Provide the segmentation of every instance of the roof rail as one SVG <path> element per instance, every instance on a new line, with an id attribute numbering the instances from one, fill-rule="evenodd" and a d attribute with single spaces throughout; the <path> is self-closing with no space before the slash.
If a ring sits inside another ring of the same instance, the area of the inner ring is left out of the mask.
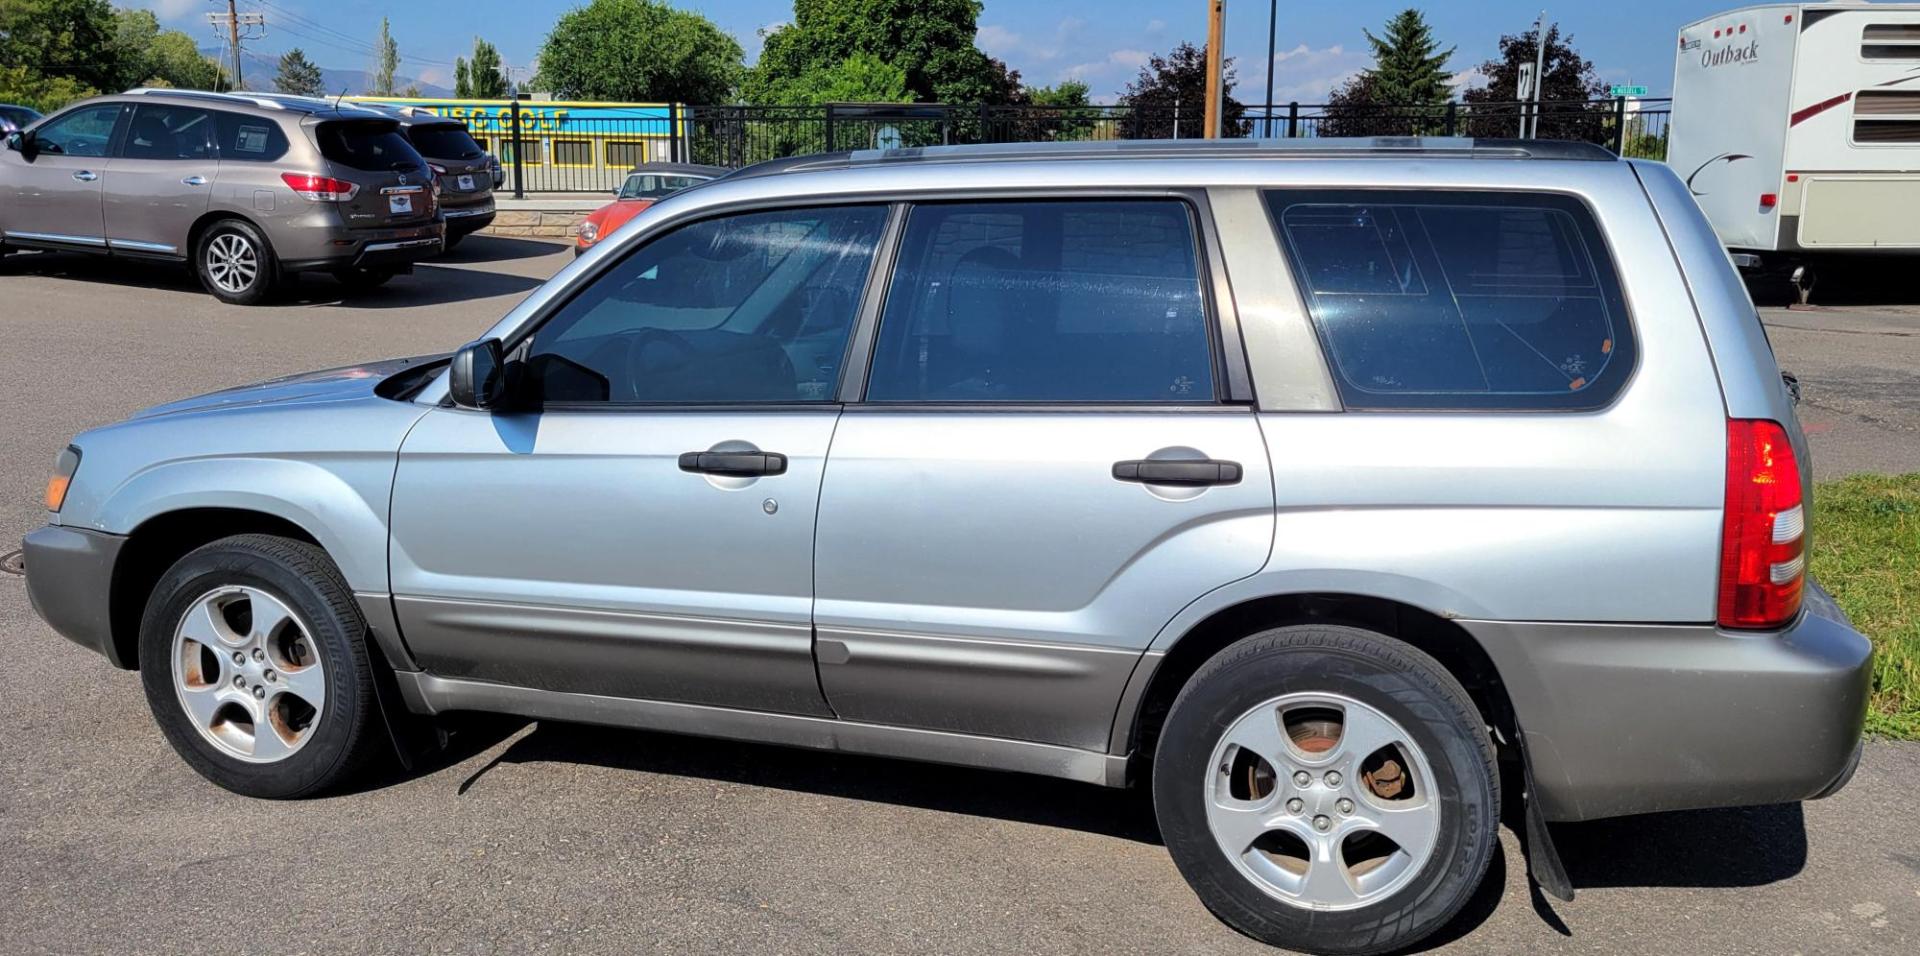
<path id="1" fill-rule="evenodd" d="M 749 166 L 733 174 L 735 179 L 780 173 L 893 164 L 937 164 L 1084 160 L 1211 159 L 1431 158 L 1614 161 L 1619 157 L 1597 145 L 1572 141 L 1417 137 L 1253 139 L 1115 140 L 1082 142 L 985 144 L 846 151 L 777 159 Z"/>
<path id="2" fill-rule="evenodd" d="M 175 96 L 196 99 L 206 99 L 227 102 L 242 102 L 269 109 L 285 109 L 285 104 L 269 96 L 187 89 L 143 87 L 126 90 L 126 95 L 156 95 Z"/>

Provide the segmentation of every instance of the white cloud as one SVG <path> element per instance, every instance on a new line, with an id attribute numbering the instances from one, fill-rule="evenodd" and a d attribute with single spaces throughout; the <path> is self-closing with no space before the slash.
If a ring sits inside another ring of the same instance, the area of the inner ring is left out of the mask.
<path id="1" fill-rule="evenodd" d="M 1061 78 L 1084 81 L 1115 75 L 1124 75 L 1133 73 L 1148 61 L 1150 54 L 1145 51 L 1134 49 L 1112 50 L 1104 59 L 1074 64 L 1065 68 L 1061 73 Z"/>
<path id="2" fill-rule="evenodd" d="M 152 10 L 159 20 L 175 23 L 184 19 L 201 20 L 197 13 L 204 5 L 203 0 L 128 0 L 121 5 Z"/>
<path id="3" fill-rule="evenodd" d="M 1157 18 L 1149 20 L 1145 26 L 1145 32 L 1149 35 L 1157 35 L 1163 33 L 1167 27 L 1166 21 Z"/>
<path id="4" fill-rule="evenodd" d="M 976 35 L 976 43 L 983 51 L 996 58 L 1005 59 L 1011 54 L 1017 52 L 1022 44 L 1022 35 L 995 24 L 978 27 Z"/>
<path id="5" fill-rule="evenodd" d="M 1455 73 L 1448 80 L 1448 85 L 1456 91 L 1481 88 L 1487 85 L 1488 79 L 1475 67 Z"/>
<path id="6" fill-rule="evenodd" d="M 1333 89 L 1371 64 L 1371 57 L 1364 52 L 1347 50 L 1340 44 L 1318 49 L 1301 44 L 1294 48 L 1276 53 L 1272 66 L 1274 102 L 1324 103 Z M 1266 76 L 1255 70 L 1244 73 L 1234 95 L 1243 102 L 1255 102 L 1265 97 Z"/>

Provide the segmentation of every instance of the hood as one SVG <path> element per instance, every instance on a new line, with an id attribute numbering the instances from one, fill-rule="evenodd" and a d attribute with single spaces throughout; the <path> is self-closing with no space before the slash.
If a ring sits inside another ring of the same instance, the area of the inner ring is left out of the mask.
<path id="1" fill-rule="evenodd" d="M 301 373 L 254 384 L 236 387 L 159 405 L 135 413 L 132 418 L 139 419 L 190 411 L 203 411 L 267 405 L 352 400 L 371 396 L 381 382 L 404 370 L 441 359 L 443 354 L 380 360 L 356 365 Z"/>

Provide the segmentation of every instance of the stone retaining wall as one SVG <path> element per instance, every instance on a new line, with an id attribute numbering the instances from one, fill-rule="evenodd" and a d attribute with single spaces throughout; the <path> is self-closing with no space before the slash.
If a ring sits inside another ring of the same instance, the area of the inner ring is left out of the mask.
<path id="1" fill-rule="evenodd" d="M 508 236 L 565 238 L 577 235 L 580 224 L 591 211 L 587 209 L 569 210 L 516 210 L 503 208 L 498 210 L 492 223 L 480 232 L 485 234 Z"/>

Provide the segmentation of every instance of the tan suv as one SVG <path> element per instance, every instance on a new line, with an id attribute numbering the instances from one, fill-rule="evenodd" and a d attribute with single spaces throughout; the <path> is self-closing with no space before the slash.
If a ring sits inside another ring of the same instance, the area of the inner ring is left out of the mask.
<path id="1" fill-rule="evenodd" d="M 0 152 L 0 252 L 33 248 L 189 262 L 208 291 L 226 302 L 261 303 L 291 272 L 326 271 L 352 287 L 375 287 L 443 248 L 445 230 L 428 166 L 387 115 L 323 102 L 299 104 L 243 94 L 141 89 L 84 101 L 7 136 Z"/>

